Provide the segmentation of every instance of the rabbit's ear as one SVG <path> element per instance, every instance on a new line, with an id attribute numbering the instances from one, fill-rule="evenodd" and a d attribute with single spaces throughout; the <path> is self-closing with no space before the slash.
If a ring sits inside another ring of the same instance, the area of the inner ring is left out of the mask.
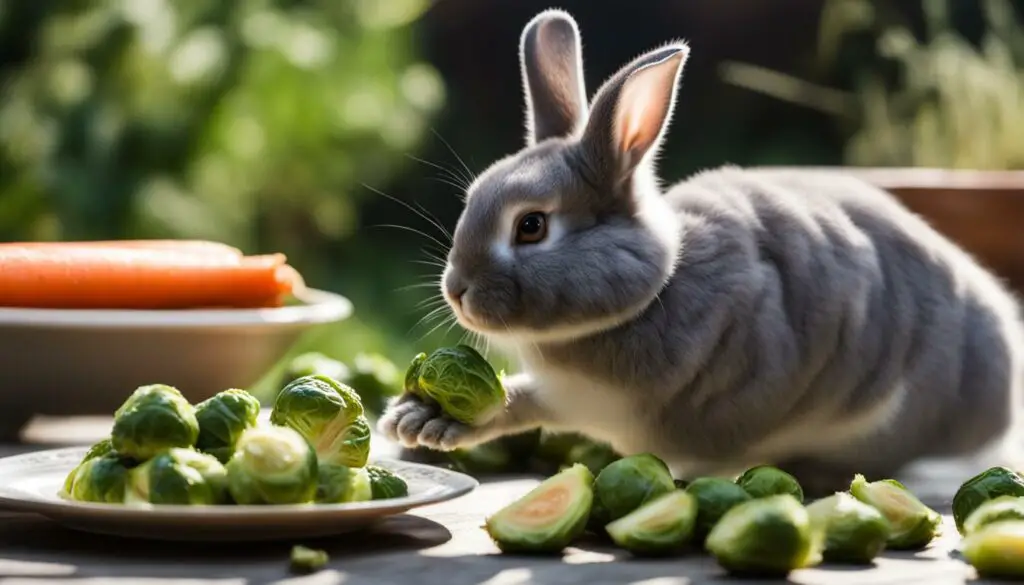
<path id="1" fill-rule="evenodd" d="M 561 10 L 550 9 L 540 13 L 525 26 L 520 40 L 520 55 L 526 100 L 528 134 L 527 141 L 530 145 L 554 137 L 567 137 L 581 127 L 586 116 L 587 105 L 583 75 L 579 31 L 576 23 L 570 15 Z"/>
<path id="2" fill-rule="evenodd" d="M 597 93 L 592 106 L 590 117 L 581 140 L 582 145 L 590 157 L 593 167 L 612 174 L 613 180 L 623 180 L 629 177 L 644 158 L 656 154 L 672 114 L 679 77 L 689 54 L 689 47 L 681 41 L 650 52 L 636 59 L 608 80 Z"/>

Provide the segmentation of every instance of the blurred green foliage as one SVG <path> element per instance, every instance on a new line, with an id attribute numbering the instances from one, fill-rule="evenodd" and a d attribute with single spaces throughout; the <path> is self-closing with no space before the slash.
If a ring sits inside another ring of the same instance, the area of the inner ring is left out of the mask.
<path id="1" fill-rule="evenodd" d="M 204 238 L 230 243 L 250 253 L 284 252 L 312 286 L 332 289 L 353 297 L 359 318 L 315 332 L 294 351 L 312 347 L 346 358 L 363 350 L 381 350 L 403 363 L 411 355 L 400 336 L 369 326 L 378 318 L 362 310 L 361 300 L 374 294 L 357 283 L 371 278 L 397 287 L 409 282 L 408 274 L 382 275 L 383 270 L 398 272 L 397 262 L 381 259 L 386 250 L 341 253 L 357 242 L 360 202 L 376 195 L 364 185 L 385 185 L 404 170 L 446 99 L 445 86 L 436 70 L 418 58 L 412 25 L 427 7 L 427 0 L 85 0 L 52 1 L 0 2 L 0 241 L 147 238 Z"/>

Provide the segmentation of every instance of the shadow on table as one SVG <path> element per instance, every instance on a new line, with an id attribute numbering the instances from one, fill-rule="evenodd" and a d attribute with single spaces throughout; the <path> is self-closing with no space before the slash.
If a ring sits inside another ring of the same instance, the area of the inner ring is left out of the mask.
<path id="1" fill-rule="evenodd" d="M 269 542 L 167 542 L 106 536 L 74 531 L 42 518 L 27 516 L 0 518 L 0 583 L 6 577 L 42 575 L 65 575 L 71 577 L 169 578 L 200 577 L 208 579 L 245 577 L 244 583 L 267 582 L 268 576 L 277 579 L 287 577 L 291 545 L 300 544 L 325 550 L 330 554 L 332 565 L 344 566 L 353 559 L 372 562 L 375 556 L 425 549 L 443 544 L 453 537 L 443 525 L 418 516 L 400 514 L 362 531 L 331 537 Z"/>

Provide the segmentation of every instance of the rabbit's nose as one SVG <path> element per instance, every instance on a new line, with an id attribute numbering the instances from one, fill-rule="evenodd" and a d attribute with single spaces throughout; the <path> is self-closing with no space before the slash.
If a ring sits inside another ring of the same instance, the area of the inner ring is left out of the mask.
<path id="1" fill-rule="evenodd" d="M 469 285 L 462 279 L 453 273 L 454 274 L 449 274 L 445 281 L 446 290 L 450 298 L 455 302 L 461 304 L 462 298 L 469 289 Z"/>

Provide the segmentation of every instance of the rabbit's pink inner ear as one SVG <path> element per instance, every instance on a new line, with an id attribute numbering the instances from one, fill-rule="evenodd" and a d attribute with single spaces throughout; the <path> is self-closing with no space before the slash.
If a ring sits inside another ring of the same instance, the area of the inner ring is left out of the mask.
<path id="1" fill-rule="evenodd" d="M 671 112 L 678 75 L 686 58 L 686 51 L 679 51 L 663 61 L 639 70 L 629 77 L 624 84 L 616 107 L 614 130 L 616 148 L 624 158 L 624 163 L 629 167 L 635 166 L 658 141 Z"/>

